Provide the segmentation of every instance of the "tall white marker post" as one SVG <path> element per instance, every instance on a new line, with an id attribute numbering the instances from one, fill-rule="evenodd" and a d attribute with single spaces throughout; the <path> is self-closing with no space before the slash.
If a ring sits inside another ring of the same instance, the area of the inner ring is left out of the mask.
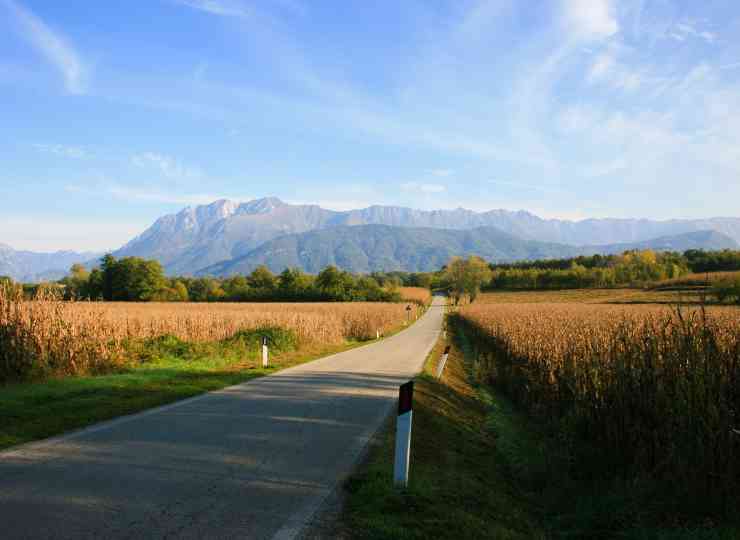
<path id="1" fill-rule="evenodd" d="M 269 359 L 268 340 L 267 336 L 263 336 L 262 341 L 262 364 L 263 368 L 267 368 L 269 365 Z"/>
<path id="2" fill-rule="evenodd" d="M 446 346 L 443 354 L 440 360 L 437 371 L 436 376 L 437 379 L 440 379 L 443 373 L 449 354 L 451 348 L 450 346 Z"/>
<path id="3" fill-rule="evenodd" d="M 399 391 L 399 397 L 396 436 L 395 458 L 394 467 L 394 482 L 395 486 L 405 488 L 408 484 L 412 423 L 413 409 L 413 380 L 401 385 Z"/>

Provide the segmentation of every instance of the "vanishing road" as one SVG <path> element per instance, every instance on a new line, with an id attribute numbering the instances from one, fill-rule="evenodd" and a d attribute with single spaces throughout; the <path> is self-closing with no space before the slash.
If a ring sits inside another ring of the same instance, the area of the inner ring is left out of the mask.
<path id="1" fill-rule="evenodd" d="M 294 538 L 338 483 L 350 472 L 368 441 L 396 403 L 398 386 L 419 371 L 438 336 L 442 319 L 442 300 L 436 297 L 432 308 L 410 328 L 388 339 L 279 372 L 274 375 L 99 425 L 72 434 L 0 452 L 0 537 L 6 540 L 21 538 L 97 539 L 190 538 Z"/>

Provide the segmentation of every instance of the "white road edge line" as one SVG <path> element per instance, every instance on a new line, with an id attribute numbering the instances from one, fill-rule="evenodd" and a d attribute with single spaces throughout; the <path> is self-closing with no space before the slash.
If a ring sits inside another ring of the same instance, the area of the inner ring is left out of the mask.
<path id="1" fill-rule="evenodd" d="M 370 441 L 384 426 L 386 420 L 392 413 L 394 408 L 397 404 L 395 399 L 391 399 L 383 412 L 383 419 L 377 428 L 369 430 L 355 441 L 350 450 L 351 462 L 346 469 L 340 472 L 335 482 L 317 497 L 291 516 L 285 525 L 275 533 L 271 540 L 295 540 L 305 529 L 330 495 L 342 486 L 345 481 L 355 469 L 368 449 Z M 436 337 L 428 347 L 423 356 L 421 364 L 417 370 L 417 374 L 421 372 L 429 355 L 439 340 L 441 330 L 435 331 Z"/>

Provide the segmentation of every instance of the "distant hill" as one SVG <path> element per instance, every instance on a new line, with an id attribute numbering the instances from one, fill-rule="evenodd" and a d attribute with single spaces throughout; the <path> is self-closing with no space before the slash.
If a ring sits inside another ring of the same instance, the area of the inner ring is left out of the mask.
<path id="1" fill-rule="evenodd" d="M 453 256 L 477 255 L 491 262 L 509 262 L 517 260 L 559 258 L 598 253 L 617 253 L 630 249 L 669 249 L 683 250 L 693 248 L 718 249 L 739 247 L 735 241 L 723 234 L 712 231 L 704 231 L 638 243 L 597 246 L 574 246 L 521 239 L 493 227 L 482 227 L 470 230 L 450 230 L 426 228 L 396 227 L 381 225 L 341 226 L 307 233 L 286 235 L 268 242 L 241 257 L 204 268 L 197 274 L 223 276 L 248 273 L 261 264 L 277 273 L 288 267 L 296 267 L 310 273 L 316 273 L 330 264 L 352 272 L 365 273 L 375 271 L 430 271 L 439 269 Z"/>
<path id="2" fill-rule="evenodd" d="M 282 236 L 341 227 L 363 225 L 384 225 L 398 227 L 455 230 L 471 230 L 483 227 L 492 227 L 523 240 L 572 245 L 606 245 L 649 241 L 654 238 L 674 236 L 691 232 L 715 230 L 740 242 L 740 218 L 715 218 L 703 220 L 684 220 L 656 221 L 644 219 L 591 219 L 580 221 L 546 220 L 524 211 L 493 210 L 481 213 L 464 209 L 427 211 L 400 207 L 376 206 L 343 212 L 324 209 L 316 205 L 292 205 L 273 197 L 241 203 L 222 199 L 208 205 L 187 208 L 178 213 L 164 216 L 114 254 L 118 256 L 138 256 L 160 260 L 169 274 L 190 274 L 221 261 L 243 257 L 265 243 Z"/>
<path id="3" fill-rule="evenodd" d="M 101 256 L 102 254 L 91 252 L 83 252 L 61 251 L 49 253 L 45 253 L 17 250 L 4 244 L 0 244 L 0 275 L 8 276 L 17 281 L 27 282 L 56 280 L 66 276 L 71 266 L 76 263 L 84 263 Z"/>
<path id="4" fill-rule="evenodd" d="M 629 243 L 621 243 L 602 246 L 587 246 L 583 248 L 594 253 L 613 254 L 633 249 L 651 249 L 657 251 L 674 251 L 681 252 L 691 249 L 716 250 L 740 248 L 740 244 L 728 235 L 711 230 L 686 233 L 672 236 L 665 236 L 646 241 Z"/>
<path id="5" fill-rule="evenodd" d="M 192 275 L 210 267 L 225 268 L 233 260 L 235 265 L 258 259 L 276 269 L 289 265 L 315 269 L 326 260 L 361 272 L 376 269 L 430 269 L 445 262 L 450 254 L 479 254 L 491 260 L 519 260 L 525 258 L 564 257 L 586 252 L 612 252 L 646 245 L 682 251 L 688 247 L 729 247 L 726 240 L 740 241 L 740 218 L 714 218 L 702 220 L 592 219 L 574 221 L 542 219 L 526 211 L 495 210 L 479 212 L 463 209 L 429 211 L 389 206 L 374 206 L 350 211 L 335 211 L 308 204 L 288 204 L 276 198 L 264 198 L 242 203 L 222 200 L 163 216 L 144 232 L 113 253 L 117 257 L 134 256 L 159 260 L 169 275 Z M 88 267 L 96 265 L 100 254 L 67 252 L 34 253 L 3 246 L 0 250 L 0 273 L 24 280 L 54 279 L 63 276 L 74 262 L 85 262 Z M 347 228 L 367 226 L 368 238 L 354 238 Z M 287 236 L 309 234 L 290 240 Z M 408 229 L 407 234 L 396 229 Z"/>

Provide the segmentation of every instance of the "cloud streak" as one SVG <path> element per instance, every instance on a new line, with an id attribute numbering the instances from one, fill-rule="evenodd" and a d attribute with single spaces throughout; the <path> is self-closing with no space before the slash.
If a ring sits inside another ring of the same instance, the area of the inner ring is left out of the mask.
<path id="1" fill-rule="evenodd" d="M 196 178 L 202 176 L 201 170 L 195 168 L 186 166 L 179 162 L 176 158 L 158 153 L 154 152 L 145 152 L 131 156 L 131 163 L 136 167 L 145 169 L 150 168 L 157 170 L 164 176 L 171 179 Z"/>
<path id="2" fill-rule="evenodd" d="M 40 152 L 73 159 L 87 159 L 91 154 L 87 149 L 79 146 L 74 146 L 58 144 L 33 144 L 34 148 Z"/>
<path id="3" fill-rule="evenodd" d="M 619 25 L 614 13 L 614 7 L 611 0 L 564 0 L 564 17 L 567 26 L 578 39 L 600 39 L 612 36 L 619 31 Z"/>
<path id="4" fill-rule="evenodd" d="M 241 3 L 234 0 L 173 0 L 175 3 L 200 11 L 213 15 L 223 17 L 227 17 L 246 18 L 250 16 L 250 11 Z"/>
<path id="5" fill-rule="evenodd" d="M 419 192 L 427 194 L 441 193 L 446 191 L 446 186 L 439 184 L 430 183 L 410 182 L 406 182 L 400 186 L 403 191 L 414 192 Z"/>
<path id="6" fill-rule="evenodd" d="M 63 78 L 66 91 L 72 94 L 84 94 L 87 89 L 88 70 L 77 51 L 58 33 L 53 30 L 40 18 L 14 0 L 0 0 L 0 5 L 5 5 L 13 17 L 18 26 L 21 36 L 33 46 L 45 59 L 59 71 Z"/>
<path id="7" fill-rule="evenodd" d="M 105 183 L 93 187 L 71 184 L 64 187 L 66 192 L 96 196 L 104 193 L 117 199 L 125 201 L 159 204 L 190 205 L 198 205 L 209 204 L 217 200 L 225 199 L 237 201 L 250 201 L 254 197 L 238 197 L 207 193 L 176 193 L 155 188 L 143 188 L 126 186 L 116 183 Z"/>

